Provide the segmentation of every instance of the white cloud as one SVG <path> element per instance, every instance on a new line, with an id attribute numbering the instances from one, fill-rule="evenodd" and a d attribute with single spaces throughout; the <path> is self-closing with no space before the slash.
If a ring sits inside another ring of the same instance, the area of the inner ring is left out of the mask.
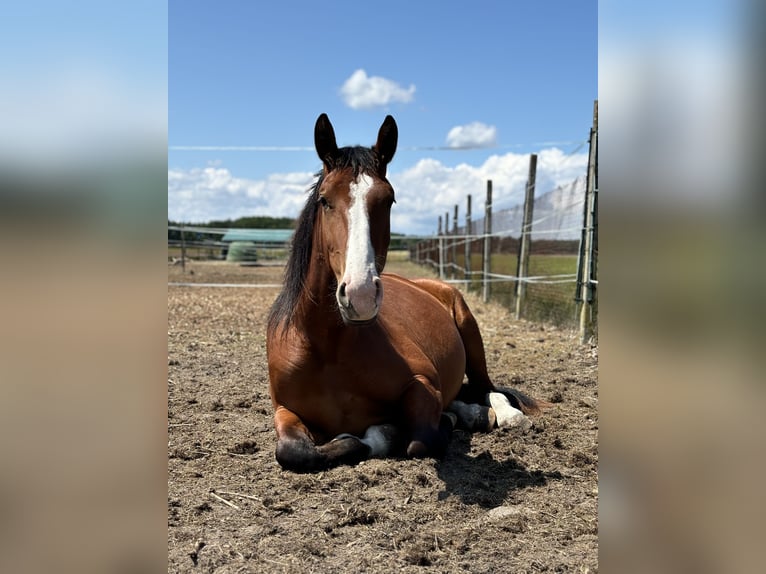
<path id="1" fill-rule="evenodd" d="M 493 208 L 497 210 L 511 207 L 523 202 L 529 166 L 529 155 L 509 153 L 502 155 L 491 155 L 483 164 L 476 166 L 465 164 L 450 167 L 434 159 L 424 159 L 402 172 L 390 174 L 389 178 L 396 191 L 397 202 L 392 211 L 392 231 L 410 234 L 431 234 L 436 232 L 438 216 L 448 213 L 451 220 L 455 204 L 459 205 L 459 225 L 464 225 L 467 196 L 472 195 L 473 220 L 483 217 L 487 180 L 493 180 Z M 586 172 L 587 152 L 567 156 L 559 149 L 553 148 L 538 152 L 536 183 L 536 195 L 540 195 L 557 187 L 569 183 Z"/>
<path id="2" fill-rule="evenodd" d="M 447 145 L 454 148 L 489 147 L 496 145 L 497 139 L 497 130 L 495 126 L 490 126 L 478 121 L 466 125 L 456 126 L 449 131 L 446 140 Z"/>
<path id="3" fill-rule="evenodd" d="M 475 220 L 483 216 L 487 179 L 493 180 L 493 207 L 499 210 L 522 203 L 529 165 L 529 155 L 509 153 L 502 155 L 492 155 L 478 167 L 463 163 L 451 167 L 431 158 L 423 159 L 402 171 L 389 173 L 389 179 L 394 187 L 397 201 L 392 210 L 392 232 L 426 235 L 436 232 L 437 217 L 449 212 L 451 218 L 455 203 L 459 206 L 460 225 L 464 225 L 467 194 L 473 195 L 473 215 Z M 168 171 L 168 217 L 174 221 L 197 222 L 253 215 L 297 217 L 306 201 L 306 192 L 315 177 L 311 172 L 275 173 L 262 180 L 253 180 L 235 177 L 229 170 L 218 165 L 188 170 L 174 169 Z M 537 175 L 537 196 L 584 175 L 587 163 L 587 152 L 567 156 L 556 147 L 538 152 Z"/>
<path id="4" fill-rule="evenodd" d="M 228 169 L 215 166 L 188 170 L 174 169 L 168 171 L 168 218 L 175 221 L 199 223 L 217 219 L 235 219 L 242 216 L 263 215 L 278 217 L 296 217 L 302 208 L 306 198 L 306 192 L 313 179 L 313 174 L 309 172 L 283 173 L 270 174 L 265 180 L 252 180 L 233 176 Z"/>
<path id="5" fill-rule="evenodd" d="M 388 105 L 393 102 L 407 103 L 413 100 L 416 87 L 412 83 L 407 89 L 392 80 L 376 76 L 367 76 L 365 70 L 359 68 L 346 80 L 339 91 L 345 103 L 353 109 L 362 109 Z"/>

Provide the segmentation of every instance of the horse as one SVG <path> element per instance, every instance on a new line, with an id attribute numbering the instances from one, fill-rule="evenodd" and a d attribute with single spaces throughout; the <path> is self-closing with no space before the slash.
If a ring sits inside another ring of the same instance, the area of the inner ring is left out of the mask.
<path id="1" fill-rule="evenodd" d="M 390 215 L 396 194 L 385 174 L 397 148 L 398 128 L 393 116 L 386 116 L 373 146 L 338 147 L 333 126 L 326 114 L 319 115 L 314 128 L 315 149 L 323 164 L 297 222 L 284 275 L 284 284 L 270 311 L 267 326 L 267 360 L 276 434 L 276 460 L 283 469 L 296 472 L 314 472 L 375 457 L 442 457 L 456 422 L 471 430 L 487 431 L 496 426 L 504 408 L 508 415 L 538 413 L 543 403 L 513 389 L 497 389 L 488 375 L 482 337 L 475 319 L 458 289 L 434 279 L 409 279 L 384 272 L 390 239 Z"/>

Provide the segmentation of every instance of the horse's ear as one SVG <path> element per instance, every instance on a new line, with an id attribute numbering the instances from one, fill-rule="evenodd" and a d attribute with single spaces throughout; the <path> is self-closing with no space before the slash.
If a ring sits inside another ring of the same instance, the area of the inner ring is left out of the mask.
<path id="1" fill-rule="evenodd" d="M 336 142 L 336 138 L 333 127 L 327 115 L 323 112 L 318 118 L 315 125 L 314 136 L 316 150 L 325 167 L 325 171 L 329 171 L 334 167 L 334 162 L 338 154 L 338 148 Z"/>
<path id="2" fill-rule="evenodd" d="M 379 131 L 377 141 L 374 147 L 378 154 L 380 159 L 380 167 L 381 175 L 385 177 L 387 164 L 392 160 L 396 150 L 398 139 L 398 128 L 394 119 L 391 115 L 387 115 Z"/>

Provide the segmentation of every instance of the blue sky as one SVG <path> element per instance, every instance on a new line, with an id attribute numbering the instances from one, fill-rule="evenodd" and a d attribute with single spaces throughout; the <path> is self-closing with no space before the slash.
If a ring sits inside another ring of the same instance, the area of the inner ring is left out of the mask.
<path id="1" fill-rule="evenodd" d="M 165 154 L 167 124 L 167 10 L 164 3 L 153 0 L 135 0 L 129 4 L 87 0 L 60 2 L 49 0 L 4 2 L 0 25 L 0 161 L 39 175 L 41 170 L 103 169 L 105 162 L 113 163 L 158 152 Z"/>
<path id="2" fill-rule="evenodd" d="M 168 18 L 169 218 L 193 221 L 248 215 L 297 215 L 319 161 L 312 149 L 314 120 L 322 111 L 330 115 L 340 145 L 372 144 L 385 114 L 393 114 L 400 128 L 399 148 L 389 171 L 398 199 L 392 222 L 394 232 L 432 233 L 437 216 L 456 203 L 464 205 L 467 193 L 483 194 L 485 179 L 492 178 L 498 202 L 514 203 L 522 198 L 529 153 L 538 153 L 538 191 L 574 179 L 584 168 L 593 102 L 597 96 L 597 5 L 595 1 L 479 2 L 389 2 L 381 4 L 341 1 L 326 3 L 291 0 L 272 2 L 170 0 Z M 467 145 L 469 150 L 431 149 Z"/>

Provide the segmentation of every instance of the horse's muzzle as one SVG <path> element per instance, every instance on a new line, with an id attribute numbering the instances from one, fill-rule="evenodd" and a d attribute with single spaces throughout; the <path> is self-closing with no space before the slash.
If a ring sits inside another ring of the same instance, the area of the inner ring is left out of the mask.
<path id="1" fill-rule="evenodd" d="M 368 324 L 376 320 L 382 301 L 383 291 L 382 281 L 378 276 L 374 276 L 370 280 L 351 284 L 345 281 L 340 283 L 336 292 L 336 296 L 342 318 L 345 324 L 357 326 Z"/>

